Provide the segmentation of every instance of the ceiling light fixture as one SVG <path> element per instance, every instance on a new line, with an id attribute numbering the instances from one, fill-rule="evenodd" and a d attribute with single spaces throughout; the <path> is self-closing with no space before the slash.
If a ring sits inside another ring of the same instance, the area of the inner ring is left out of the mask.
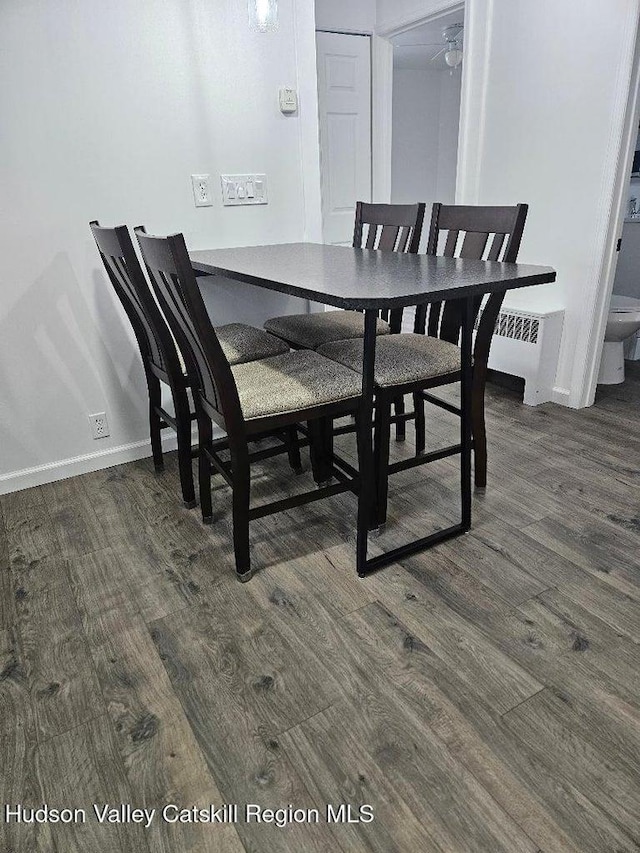
<path id="1" fill-rule="evenodd" d="M 260 32 L 272 31 L 277 29 L 278 20 L 277 7 L 277 0 L 249 0 L 248 5 L 249 17 L 249 21 L 252 28 Z"/>
<path id="2" fill-rule="evenodd" d="M 461 64 L 463 56 L 463 51 L 456 46 L 449 49 L 445 52 L 444 57 L 446 63 L 451 69 L 455 69 Z"/>

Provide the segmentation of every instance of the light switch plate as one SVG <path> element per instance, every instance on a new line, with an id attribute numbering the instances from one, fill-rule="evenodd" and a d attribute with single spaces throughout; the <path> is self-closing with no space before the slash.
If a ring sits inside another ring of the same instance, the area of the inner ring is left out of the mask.
<path id="1" fill-rule="evenodd" d="M 220 175 L 223 205 L 228 206 L 268 204 L 267 179 L 265 174 L 255 173 L 251 174 Z"/>

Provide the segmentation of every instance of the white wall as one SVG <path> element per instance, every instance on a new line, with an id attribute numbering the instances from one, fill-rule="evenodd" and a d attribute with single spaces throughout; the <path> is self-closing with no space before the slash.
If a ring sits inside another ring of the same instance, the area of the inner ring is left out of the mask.
<path id="1" fill-rule="evenodd" d="M 197 248 L 320 238 L 320 222 L 313 0 L 279 0 L 279 31 L 262 35 L 248 30 L 246 0 L 145 0 L 83 0 L 32 0 L 0 4 L 0 114 L 2 118 L 0 192 L 0 492 L 105 463 L 95 457 L 64 467 L 63 460 L 127 446 L 129 455 L 147 454 L 146 388 L 132 333 L 103 272 L 87 223 L 95 217 L 105 224 L 144 223 L 155 234 L 184 230 L 188 245 Z M 242 317 L 256 323 L 287 306 L 287 299 L 228 282 L 209 303 L 216 323 Z M 269 182 L 269 206 L 222 209 L 217 185 L 219 173 L 265 171 Z M 212 208 L 194 208 L 189 174 L 211 173 L 214 200 Z M 288 84 L 300 86 L 300 115 L 286 118 L 277 109 L 277 87 Z M 91 437 L 86 415 L 106 410 L 112 437 L 96 442 Z"/>
<path id="2" fill-rule="evenodd" d="M 470 203 L 530 203 L 530 212 L 520 254 L 521 261 L 551 264 L 558 270 L 558 283 L 508 296 L 509 303 L 544 308 L 559 305 L 565 309 L 565 327 L 557 379 L 557 400 L 573 405 L 584 405 L 589 338 L 596 321 L 596 310 L 605 283 L 601 281 L 619 146 L 621 140 L 638 12 L 638 0 L 617 0 L 604 4 L 596 0 L 537 0 L 468 0 L 466 9 L 465 82 L 459 181 L 460 200 Z M 572 32 L 569 50 L 565 34 Z"/>
<path id="3" fill-rule="evenodd" d="M 437 197 L 440 100 L 441 96 L 440 71 L 394 68 L 393 82 L 392 125 L 392 168 L 391 199 L 393 203 L 413 203 L 424 200 L 430 206 Z"/>
<path id="4" fill-rule="evenodd" d="M 316 28 L 322 30 L 345 32 L 352 32 L 373 33 L 376 19 L 376 0 L 315 0 Z"/>
<path id="5" fill-rule="evenodd" d="M 460 68 L 451 73 L 447 71 L 441 72 L 440 87 L 440 102 L 438 152 L 438 165 L 437 169 L 438 179 L 437 190 L 438 200 L 447 203 L 455 202 L 457 169 L 458 143 L 460 115 L 462 74 Z"/>
<path id="6" fill-rule="evenodd" d="M 453 203 L 455 195 L 458 125 L 460 105 L 460 71 L 451 76 L 447 71 L 400 68 L 395 68 L 393 81 L 392 168 L 391 198 L 393 203 L 411 203 L 425 201 L 429 210 L 434 201 Z"/>

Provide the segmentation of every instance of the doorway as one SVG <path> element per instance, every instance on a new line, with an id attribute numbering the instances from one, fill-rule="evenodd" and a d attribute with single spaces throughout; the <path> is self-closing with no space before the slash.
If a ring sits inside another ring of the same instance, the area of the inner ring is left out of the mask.
<path id="1" fill-rule="evenodd" d="M 454 204 L 456 192 L 457 158 L 460 116 L 462 63 L 464 44 L 464 11 L 459 10 L 414 27 L 391 37 L 393 62 L 391 161 L 391 202 L 404 204 L 425 201 L 428 212 L 435 201 Z"/>

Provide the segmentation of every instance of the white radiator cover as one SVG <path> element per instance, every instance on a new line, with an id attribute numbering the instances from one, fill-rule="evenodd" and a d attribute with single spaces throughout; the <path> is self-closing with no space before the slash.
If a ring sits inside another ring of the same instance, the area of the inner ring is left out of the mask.
<path id="1" fill-rule="evenodd" d="M 560 348 L 564 315 L 564 311 L 560 310 L 545 312 L 526 311 L 504 307 L 499 314 L 491 346 L 488 368 L 525 379 L 524 404 L 533 406 L 551 401 L 553 392 Z"/>

